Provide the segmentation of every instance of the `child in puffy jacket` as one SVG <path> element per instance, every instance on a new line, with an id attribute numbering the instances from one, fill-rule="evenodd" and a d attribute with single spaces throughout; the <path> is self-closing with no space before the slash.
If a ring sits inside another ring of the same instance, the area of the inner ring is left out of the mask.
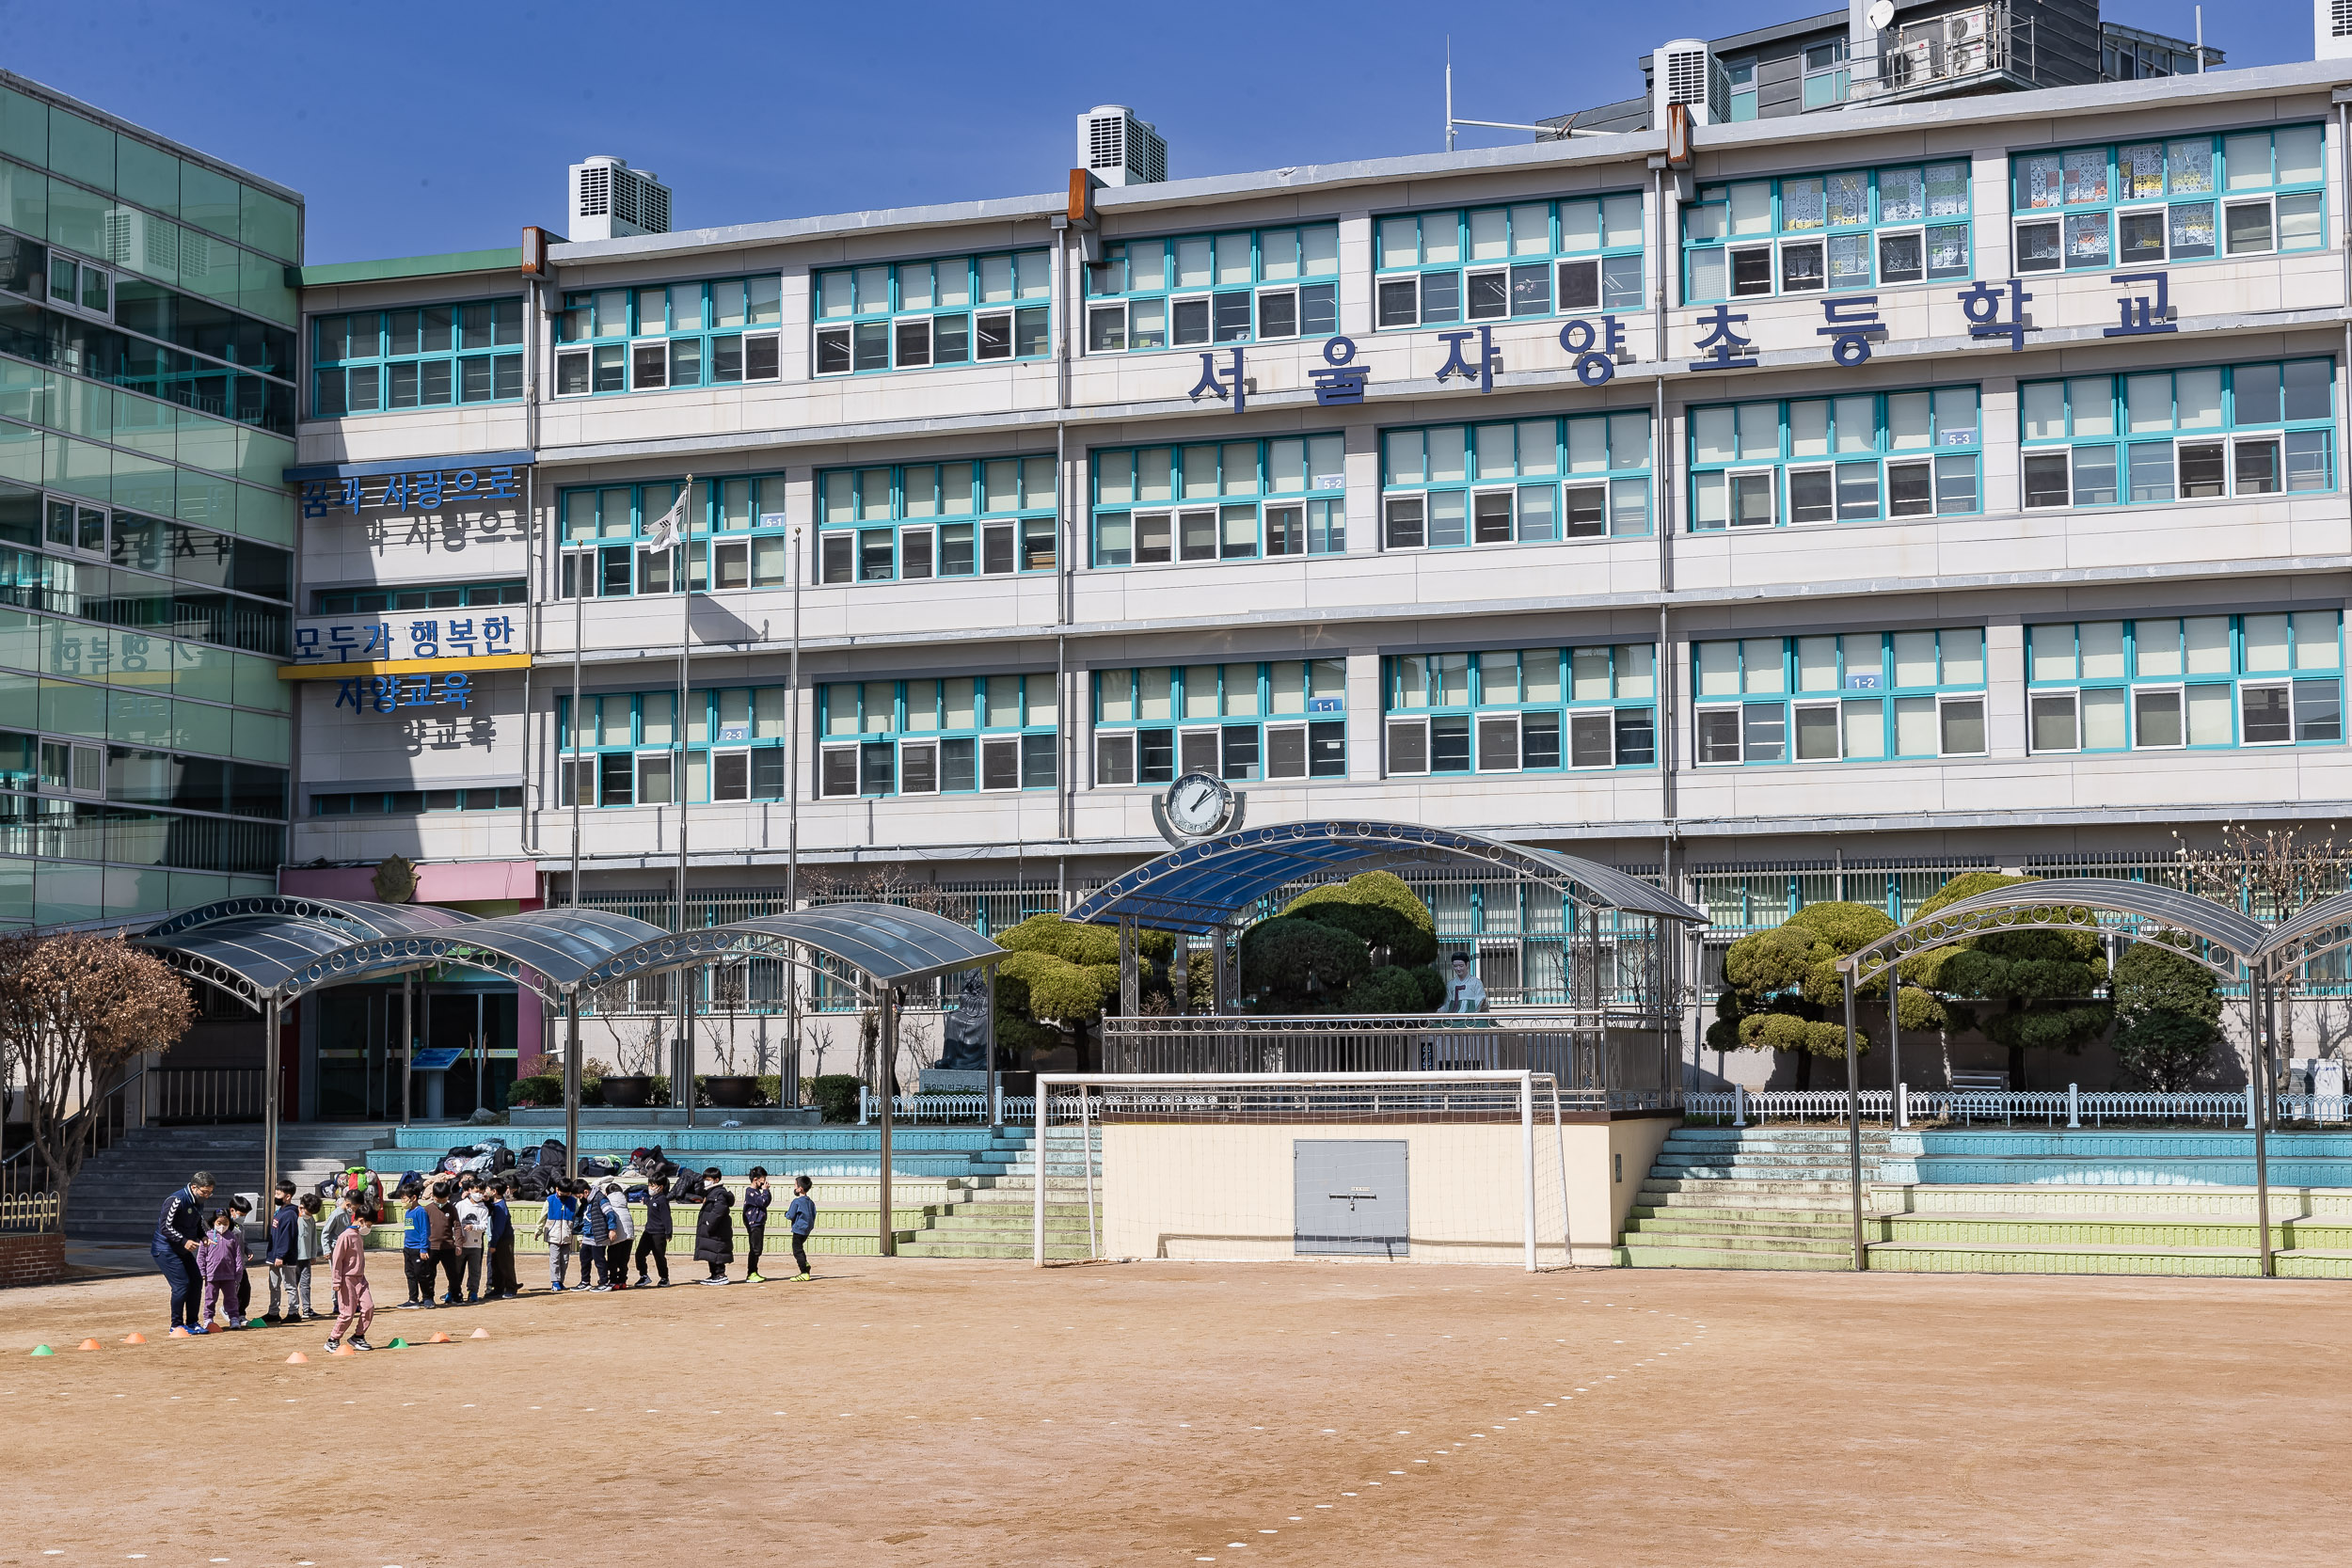
<path id="1" fill-rule="evenodd" d="M 226 1327 L 236 1329 L 245 1326 L 236 1314 L 236 1287 L 245 1277 L 246 1263 L 246 1244 L 231 1215 L 226 1212 L 214 1216 L 212 1231 L 198 1247 L 197 1261 L 202 1283 L 201 1332 L 211 1332 L 217 1307 L 225 1302 L 228 1313 Z"/>

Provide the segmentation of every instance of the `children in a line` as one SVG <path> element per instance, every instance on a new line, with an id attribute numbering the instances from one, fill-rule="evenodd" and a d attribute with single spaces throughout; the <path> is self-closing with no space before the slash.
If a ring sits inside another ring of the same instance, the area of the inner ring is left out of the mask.
<path id="1" fill-rule="evenodd" d="M 365 1270 L 365 1226 L 358 1222 L 360 1198 L 356 1193 L 345 1192 L 339 1200 L 339 1217 L 344 1222 L 337 1236 L 330 1264 L 330 1277 L 338 1312 L 325 1348 L 331 1354 L 347 1340 L 352 1349 L 365 1352 L 373 1349 L 365 1337 L 373 1320 L 373 1307 Z"/>
<path id="2" fill-rule="evenodd" d="M 478 1303 L 481 1297 L 485 1260 L 490 1219 L 483 1180 L 477 1175 L 468 1175 L 456 1206 L 465 1286 L 465 1302 L 469 1305 Z"/>
<path id="3" fill-rule="evenodd" d="M 694 1258 L 707 1265 L 710 1272 L 702 1284 L 722 1285 L 732 1283 L 726 1271 L 733 1259 L 732 1193 L 723 1185 L 723 1172 L 715 1165 L 707 1167 L 702 1176 L 707 1188 L 698 1217 Z"/>
<path id="4" fill-rule="evenodd" d="M 515 1230 L 508 1204 L 509 1185 L 502 1180 L 494 1180 L 488 1184 L 489 1244 L 489 1291 L 491 1299 L 515 1299 L 520 1295 L 520 1288 L 515 1266 Z"/>
<path id="5" fill-rule="evenodd" d="M 612 1228 L 606 1261 L 606 1277 L 612 1290 L 626 1290 L 629 1259 L 630 1244 L 636 1231 L 627 1196 L 617 1182 L 607 1182 L 601 1191 L 612 1218 Z"/>
<path id="6" fill-rule="evenodd" d="M 550 1291 L 560 1293 L 564 1291 L 568 1257 L 574 1243 L 578 1215 L 565 1183 L 559 1182 L 548 1191 L 544 1201 L 542 1221 L 537 1233 L 548 1244 Z"/>
<path id="7" fill-rule="evenodd" d="M 795 1280 L 807 1282 L 812 1276 L 805 1251 L 805 1243 L 816 1224 L 817 1211 L 811 1194 L 810 1177 L 801 1175 L 794 1178 L 794 1196 L 787 1207 L 787 1219 L 790 1233 L 790 1243 L 797 1270 Z"/>
<path id="8" fill-rule="evenodd" d="M 673 1232 L 670 1184 L 666 1176 L 657 1174 L 650 1178 L 644 1201 L 645 1216 L 635 1249 L 636 1286 L 643 1287 L 647 1284 L 648 1260 L 659 1272 L 659 1285 L 665 1288 L 670 1284 L 666 1250 Z"/>
<path id="9" fill-rule="evenodd" d="M 236 1286 L 245 1275 L 246 1260 L 246 1246 L 233 1214 L 225 1212 L 214 1216 L 212 1231 L 198 1247 L 197 1263 L 202 1281 L 201 1321 L 195 1333 L 212 1332 L 217 1308 L 226 1307 L 228 1329 L 241 1329 L 246 1325 L 235 1310 Z"/>

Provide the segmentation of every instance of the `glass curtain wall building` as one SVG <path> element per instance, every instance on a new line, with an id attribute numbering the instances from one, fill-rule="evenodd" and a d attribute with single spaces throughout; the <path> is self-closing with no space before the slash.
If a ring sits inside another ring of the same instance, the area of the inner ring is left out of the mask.
<path id="1" fill-rule="evenodd" d="M 294 460 L 297 302 L 286 270 L 301 259 L 300 196 L 23 79 L 0 71 L 0 925 L 132 917 L 235 894 L 273 892 L 285 853 L 294 762 L 291 689 L 278 675 L 291 650 L 296 518 L 281 472 Z"/>

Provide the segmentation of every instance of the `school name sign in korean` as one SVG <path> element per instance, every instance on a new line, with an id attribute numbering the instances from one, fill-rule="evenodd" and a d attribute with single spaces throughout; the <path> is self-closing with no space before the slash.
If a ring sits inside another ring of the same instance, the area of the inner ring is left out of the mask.
<path id="1" fill-rule="evenodd" d="M 471 454 L 405 463 L 310 466 L 284 469 L 284 479 L 297 488 L 303 517 L 312 519 L 376 514 L 396 516 L 514 508 L 523 501 L 522 481 L 536 454 L 525 451 Z"/>

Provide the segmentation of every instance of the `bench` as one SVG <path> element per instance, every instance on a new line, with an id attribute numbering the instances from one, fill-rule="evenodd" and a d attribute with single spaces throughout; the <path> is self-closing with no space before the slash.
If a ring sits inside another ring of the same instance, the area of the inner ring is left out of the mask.
<path id="1" fill-rule="evenodd" d="M 1950 1074 L 1952 1096 L 1951 1113 L 1966 1122 L 1976 1114 L 1990 1116 L 1998 1110 L 2008 1121 L 2007 1106 L 1999 1097 L 2006 1095 L 2010 1081 L 2006 1071 L 1955 1069 Z"/>

